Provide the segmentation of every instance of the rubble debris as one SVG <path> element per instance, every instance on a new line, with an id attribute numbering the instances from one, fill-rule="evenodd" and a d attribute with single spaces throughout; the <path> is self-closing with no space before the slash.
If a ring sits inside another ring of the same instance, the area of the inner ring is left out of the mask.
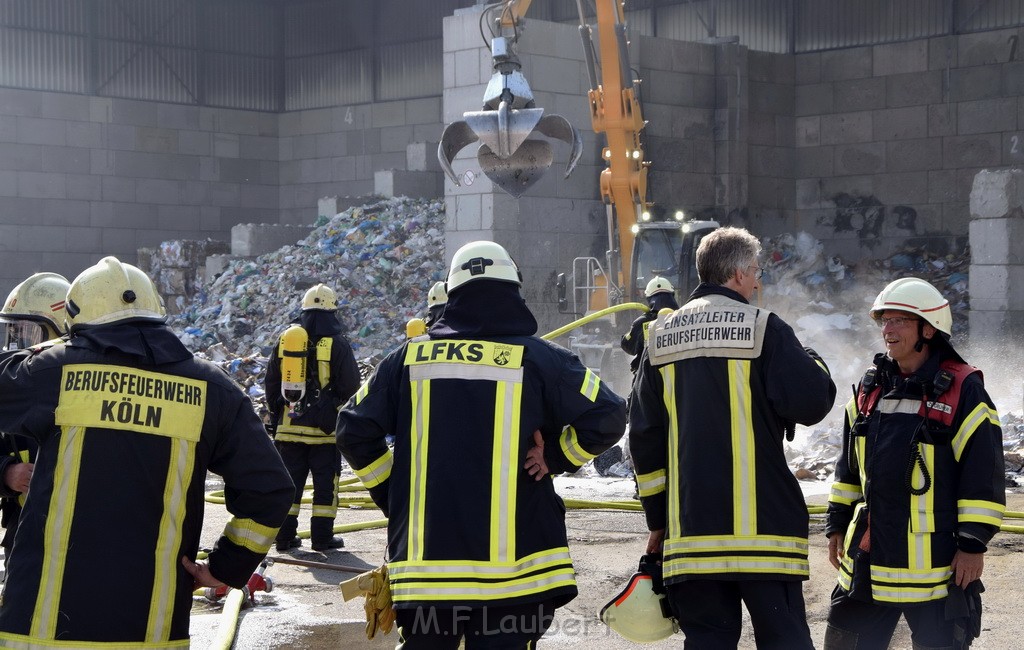
<path id="1" fill-rule="evenodd" d="M 220 364 L 240 383 L 259 406 L 262 401 L 262 382 L 268 357 L 283 327 L 299 316 L 302 291 L 320 281 L 336 289 L 341 317 L 364 376 L 385 354 L 405 340 L 405 323 L 426 310 L 426 293 L 434 282 L 445 277 L 443 200 L 416 200 L 402 197 L 384 199 L 346 210 L 321 223 L 305 239 L 255 258 L 231 261 L 213 282 L 198 289 L 194 298 L 168 321 L 188 348 Z"/>

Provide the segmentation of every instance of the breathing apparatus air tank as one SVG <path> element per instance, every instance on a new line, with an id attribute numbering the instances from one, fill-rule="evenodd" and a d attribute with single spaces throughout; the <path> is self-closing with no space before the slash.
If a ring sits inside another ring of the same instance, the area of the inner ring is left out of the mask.
<path id="1" fill-rule="evenodd" d="M 281 387 L 282 395 L 286 401 L 292 404 L 299 402 L 305 396 L 306 380 L 306 366 L 308 342 L 308 335 L 304 328 L 294 324 L 282 334 L 279 349 L 279 354 L 281 370 Z"/>

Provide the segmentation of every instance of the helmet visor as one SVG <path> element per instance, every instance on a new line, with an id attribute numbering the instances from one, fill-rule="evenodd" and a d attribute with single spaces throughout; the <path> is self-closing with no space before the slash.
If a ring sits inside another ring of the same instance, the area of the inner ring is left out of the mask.
<path id="1" fill-rule="evenodd" d="M 43 325 L 37 322 L 24 320 L 0 320 L 0 342 L 4 351 L 29 348 L 48 339 L 47 333 Z"/>

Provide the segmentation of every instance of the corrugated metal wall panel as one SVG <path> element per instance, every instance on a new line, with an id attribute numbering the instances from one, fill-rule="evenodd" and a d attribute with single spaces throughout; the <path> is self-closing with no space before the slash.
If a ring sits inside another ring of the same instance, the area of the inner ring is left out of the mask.
<path id="1" fill-rule="evenodd" d="M 776 0 L 705 0 L 696 2 L 658 7 L 657 36 L 667 38 L 691 41 L 703 41 L 709 37 L 709 28 L 713 26 L 717 37 L 738 36 L 741 44 L 753 50 L 773 52 L 788 52 L 790 45 L 792 3 Z"/>
<path id="2" fill-rule="evenodd" d="M 443 86 L 443 72 L 442 39 L 384 46 L 379 51 L 378 80 L 378 100 L 392 100 L 437 95 Z"/>
<path id="3" fill-rule="evenodd" d="M 0 85 L 55 91 L 79 93 L 88 93 L 88 41 L 83 37 L 0 27 Z"/>
<path id="4" fill-rule="evenodd" d="M 128 42 L 100 40 L 97 46 L 98 95 L 183 103 L 196 103 L 198 56 L 197 51 L 177 48 L 143 46 Z"/>
<path id="5" fill-rule="evenodd" d="M 980 31 L 1015 26 L 1024 24 L 1024 0 L 992 0 L 985 2 L 978 0 L 962 1 L 957 4 L 956 20 L 955 24 L 957 31 L 962 32 Z"/>
<path id="6" fill-rule="evenodd" d="M 271 57 L 276 56 L 279 51 L 280 31 L 276 7 L 263 3 L 253 2 L 245 6 L 234 3 L 219 3 L 203 4 L 200 8 L 200 28 L 205 35 L 205 42 L 208 49 L 215 51 Z"/>
<path id="7" fill-rule="evenodd" d="M 79 34 L 86 34 L 88 25 L 86 0 L 3 0 L 0 4 L 0 25 L 13 27 Z"/>
<path id="8" fill-rule="evenodd" d="M 280 72 L 275 59 L 219 53 L 208 53 L 206 61 L 205 88 L 205 104 L 215 106 L 265 111 L 279 111 L 277 96 Z"/>
<path id="9" fill-rule="evenodd" d="M 94 0 L 96 4 L 97 37 L 133 41 L 141 41 L 181 47 L 198 47 L 196 0 Z"/>
<path id="10" fill-rule="evenodd" d="M 326 1 L 288 5 L 286 9 L 285 26 L 285 57 L 294 57 L 349 50 L 356 50 L 373 46 L 374 27 L 373 22 L 373 3 L 365 0 L 341 3 L 330 0 Z"/>
<path id="11" fill-rule="evenodd" d="M 889 0 L 796 0 L 797 32 L 795 42 L 795 51 L 800 52 L 869 45 L 942 35 L 949 30 L 949 0 L 902 0 L 896 3 Z"/>
<path id="12" fill-rule="evenodd" d="M 285 73 L 285 110 L 298 110 L 320 107 L 373 102 L 372 55 L 368 50 L 362 50 L 286 60 Z"/>

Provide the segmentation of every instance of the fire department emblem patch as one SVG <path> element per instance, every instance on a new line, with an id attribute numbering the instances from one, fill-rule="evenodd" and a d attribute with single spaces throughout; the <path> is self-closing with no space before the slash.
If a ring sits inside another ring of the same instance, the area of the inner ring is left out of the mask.
<path id="1" fill-rule="evenodd" d="M 501 366 L 508 365 L 512 351 L 512 348 L 508 346 L 495 346 L 494 353 L 492 358 L 495 364 Z"/>

